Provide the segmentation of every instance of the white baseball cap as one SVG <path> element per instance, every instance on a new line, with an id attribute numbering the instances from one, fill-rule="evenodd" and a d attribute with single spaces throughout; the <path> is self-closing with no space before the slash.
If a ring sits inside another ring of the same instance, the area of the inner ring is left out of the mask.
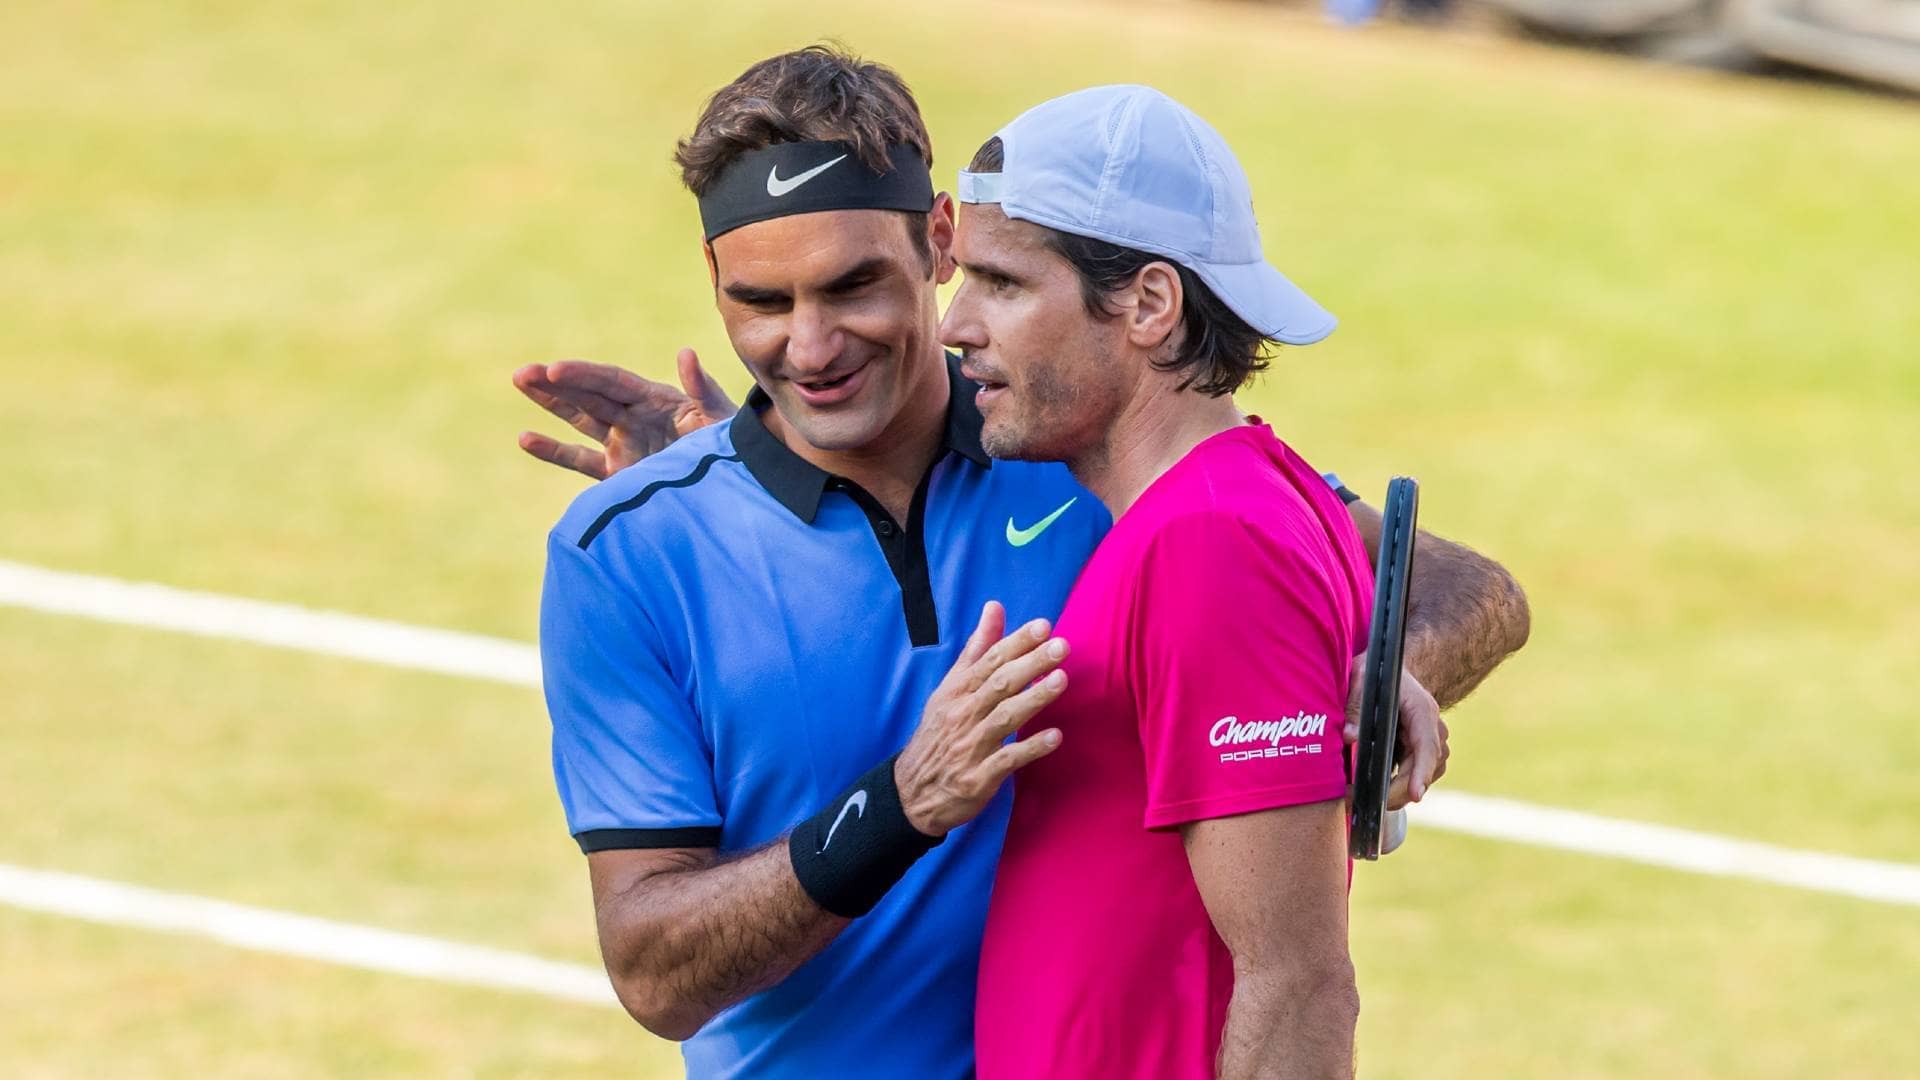
<path id="1" fill-rule="evenodd" d="M 1192 271 L 1234 312 L 1265 336 L 1294 346 L 1315 343 L 1331 333 L 1338 320 L 1265 260 L 1246 174 L 1220 135 L 1196 114 L 1161 92 L 1145 86 L 1119 85 L 1090 88 L 1053 99 L 1026 111 L 997 133 L 1005 151 L 1002 173 L 959 173 L 960 202 L 998 204 L 1008 217 L 1164 257 Z"/>

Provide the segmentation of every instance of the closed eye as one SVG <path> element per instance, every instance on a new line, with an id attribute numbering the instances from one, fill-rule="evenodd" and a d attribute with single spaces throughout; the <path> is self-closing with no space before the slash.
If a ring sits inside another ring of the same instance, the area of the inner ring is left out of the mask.
<path id="1" fill-rule="evenodd" d="M 868 287 L 878 280 L 878 275 L 866 275 L 837 280 L 829 285 L 825 292 L 831 296 L 841 297 L 853 295 Z"/>
<path id="2" fill-rule="evenodd" d="M 762 312 L 776 312 L 785 310 L 791 306 L 792 298 L 789 294 L 776 290 L 759 289 L 742 285 L 730 284 L 723 290 L 728 297 L 738 303 Z"/>
<path id="3" fill-rule="evenodd" d="M 1003 291 L 1020 283 L 1015 277 L 996 267 L 983 264 L 960 264 L 969 279 L 980 281 L 982 285 L 996 292 Z"/>

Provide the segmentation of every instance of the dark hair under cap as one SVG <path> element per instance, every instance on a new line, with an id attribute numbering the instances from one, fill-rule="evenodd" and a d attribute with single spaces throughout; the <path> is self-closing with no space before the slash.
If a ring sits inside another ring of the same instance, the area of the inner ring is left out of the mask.
<path id="1" fill-rule="evenodd" d="M 876 209 L 926 213 L 932 209 L 934 195 L 929 168 L 917 149 L 901 143 L 888 147 L 892 167 L 883 173 L 872 170 L 846 142 L 783 142 L 741 154 L 724 169 L 699 200 L 703 231 L 708 241 L 742 226 L 779 217 L 841 209 Z"/>

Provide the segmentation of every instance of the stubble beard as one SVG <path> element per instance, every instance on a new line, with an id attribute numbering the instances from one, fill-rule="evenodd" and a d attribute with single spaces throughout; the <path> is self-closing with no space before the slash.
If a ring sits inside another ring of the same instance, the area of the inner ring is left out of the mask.
<path id="1" fill-rule="evenodd" d="M 982 446 L 991 457 L 1006 460 L 1069 462 L 1103 456 L 1105 445 L 1076 429 L 1076 422 L 1087 405 L 1085 389 L 1048 369 L 1035 372 L 1019 389 L 1018 411 L 1009 423 L 985 425 L 982 432 Z"/>

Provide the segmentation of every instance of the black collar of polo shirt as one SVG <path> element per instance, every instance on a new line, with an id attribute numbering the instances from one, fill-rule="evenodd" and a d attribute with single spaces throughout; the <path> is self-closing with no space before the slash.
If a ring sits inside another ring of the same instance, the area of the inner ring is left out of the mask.
<path id="1" fill-rule="evenodd" d="M 769 396 L 756 385 L 732 422 L 732 436 L 736 452 L 756 481 L 801 521 L 812 525 L 824 492 L 831 486 L 850 484 L 800 457 L 768 431 L 760 414 L 772 404 Z M 942 446 L 986 468 L 992 463 L 981 444 L 982 418 L 975 400 L 976 385 L 961 375 L 957 356 L 947 355 L 950 393 Z"/>

